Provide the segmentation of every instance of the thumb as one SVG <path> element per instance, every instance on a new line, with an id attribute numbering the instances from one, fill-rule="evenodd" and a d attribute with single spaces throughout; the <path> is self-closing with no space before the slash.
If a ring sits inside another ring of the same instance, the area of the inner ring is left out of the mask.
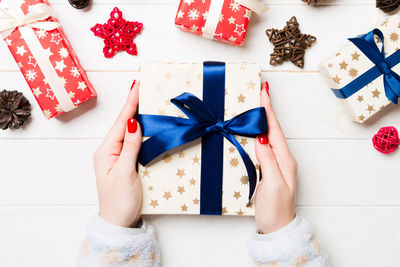
<path id="1" fill-rule="evenodd" d="M 262 176 L 263 181 L 268 184 L 272 182 L 282 182 L 282 176 L 276 160 L 276 158 L 271 146 L 268 141 L 268 138 L 266 133 L 260 135 L 257 139 L 255 151 L 256 151 L 256 156 L 261 168 Z"/>
<path id="2" fill-rule="evenodd" d="M 142 141 L 142 134 L 140 126 L 136 120 L 132 118 L 127 121 L 127 125 L 124 138 L 123 145 L 119 159 L 119 163 L 126 168 L 131 171 L 136 171 L 136 166 L 138 154 L 139 153 Z"/>

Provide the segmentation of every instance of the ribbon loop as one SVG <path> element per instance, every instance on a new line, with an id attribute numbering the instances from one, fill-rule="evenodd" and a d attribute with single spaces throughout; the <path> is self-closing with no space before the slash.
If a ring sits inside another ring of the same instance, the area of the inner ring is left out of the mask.
<path id="1" fill-rule="evenodd" d="M 391 69 L 388 63 L 384 61 L 384 62 L 379 63 L 376 65 L 382 74 L 387 75 L 391 73 Z"/>

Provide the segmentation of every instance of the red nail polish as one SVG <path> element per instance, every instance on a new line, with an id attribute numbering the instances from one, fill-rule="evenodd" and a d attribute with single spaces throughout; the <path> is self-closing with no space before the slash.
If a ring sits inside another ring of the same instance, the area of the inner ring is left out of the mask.
<path id="1" fill-rule="evenodd" d="M 127 128 L 129 133 L 135 133 L 137 130 L 137 122 L 136 120 L 132 118 L 133 119 L 129 119 L 127 122 Z"/>
<path id="2" fill-rule="evenodd" d="M 269 84 L 266 80 L 265 84 L 265 88 L 268 95 L 269 97 Z"/>
<path id="3" fill-rule="evenodd" d="M 136 80 L 134 80 L 131 86 L 130 90 L 132 90 L 136 82 Z"/>
<path id="4" fill-rule="evenodd" d="M 258 136 L 258 141 L 259 139 L 260 144 L 267 145 L 269 143 L 267 134 L 265 133 L 262 134 Z"/>

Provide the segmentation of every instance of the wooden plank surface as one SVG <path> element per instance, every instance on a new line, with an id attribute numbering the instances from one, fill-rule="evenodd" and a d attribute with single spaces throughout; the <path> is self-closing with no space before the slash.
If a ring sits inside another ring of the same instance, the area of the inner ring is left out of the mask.
<path id="1" fill-rule="evenodd" d="M 381 126 L 399 125 L 400 110 L 393 106 L 367 124 L 360 125 L 350 121 L 318 72 L 318 64 L 344 44 L 345 39 L 368 31 L 387 15 L 375 8 L 375 0 L 321 0 L 319 7 L 309 7 L 298 0 L 265 0 L 271 7 L 265 15 L 252 17 L 245 46 L 240 48 L 206 40 L 194 35 L 182 32 L 173 25 L 179 0 L 94 0 L 91 10 L 83 11 L 73 10 L 65 0 L 50 0 L 57 15 L 99 95 L 97 99 L 72 112 L 48 121 L 43 116 L 10 54 L 4 44 L 0 41 L 0 89 L 17 89 L 24 92 L 34 106 L 32 119 L 23 130 L 0 132 L 0 265 L 9 267 L 20 266 L 73 266 L 79 245 L 84 236 L 84 225 L 87 218 L 96 211 L 96 191 L 91 156 L 103 138 L 125 100 L 132 82 L 138 75 L 137 71 L 141 61 L 169 61 L 190 62 L 208 60 L 259 62 L 263 70 L 263 79 L 270 82 L 272 101 L 291 148 L 299 163 L 298 212 L 311 220 L 319 237 L 328 249 L 332 266 L 394 267 L 400 266 L 400 232 L 398 228 L 400 221 L 400 178 L 396 171 L 399 165 L 400 153 L 385 157 L 373 150 L 370 139 Z M 228 218 L 189 216 L 155 216 L 146 218 L 157 228 L 162 248 L 162 266 L 252 266 L 245 246 L 254 225 L 253 218 Z M 275 68 L 268 64 L 268 55 L 273 50 L 265 35 L 265 29 L 272 27 L 279 28 L 293 15 L 297 16 L 303 32 L 318 36 L 318 42 L 306 54 L 306 64 L 303 70 L 287 63 Z M 93 36 L 89 29 L 95 24 L 105 22 L 113 6 L 119 6 L 126 18 L 143 22 L 146 29 L 136 38 L 140 56 L 134 57 L 121 53 L 109 60 L 101 56 L 102 40 Z"/>

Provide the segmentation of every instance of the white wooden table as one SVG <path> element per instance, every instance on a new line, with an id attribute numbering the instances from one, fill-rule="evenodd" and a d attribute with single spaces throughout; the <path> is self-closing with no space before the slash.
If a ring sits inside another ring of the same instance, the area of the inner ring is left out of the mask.
<path id="1" fill-rule="evenodd" d="M 400 151 L 388 157 L 375 152 L 371 144 L 371 137 L 382 126 L 392 125 L 400 127 L 400 109 L 391 108 L 369 124 L 359 125 L 350 121 L 318 72 L 318 64 L 343 44 L 346 38 L 368 31 L 386 15 L 375 7 L 375 0 L 332 0 L 317 8 L 310 7 L 297 0 L 266 0 L 271 8 L 267 15 L 252 17 L 245 47 L 239 48 L 203 39 L 177 29 L 173 23 L 179 0 L 95 0 L 91 9 L 85 12 L 75 10 L 64 0 L 51 0 L 53 6 L 70 40 L 99 95 L 97 99 L 70 113 L 49 121 L 45 119 L 5 45 L 0 44 L 0 88 L 22 90 L 33 104 L 33 119 L 21 131 L 2 131 L 0 135 L 0 266 L 11 267 L 18 266 L 73 266 L 78 248 L 83 237 L 86 219 L 97 210 L 95 180 L 91 157 L 122 106 L 141 61 L 155 60 L 188 62 L 210 60 L 257 62 L 263 67 L 263 79 L 270 82 L 272 101 L 291 148 L 299 163 L 297 211 L 311 220 L 318 236 L 326 246 L 333 266 L 375 266 L 383 267 L 400 266 L 400 180 L 399 169 Z M 253 218 L 225 217 L 155 216 L 146 218 L 157 228 L 162 249 L 162 266 L 253 266 L 245 245 L 254 226 Z M 305 69 L 301 70 L 289 63 L 273 68 L 268 63 L 268 54 L 273 50 L 264 33 L 270 27 L 281 28 L 292 15 L 297 16 L 303 32 L 318 36 L 318 43 L 307 52 Z M 144 22 L 145 30 L 136 38 L 140 55 L 136 57 L 121 53 L 109 60 L 102 56 L 102 40 L 93 36 L 89 29 L 97 22 L 105 22 L 114 6 L 120 7 L 126 18 Z"/>

